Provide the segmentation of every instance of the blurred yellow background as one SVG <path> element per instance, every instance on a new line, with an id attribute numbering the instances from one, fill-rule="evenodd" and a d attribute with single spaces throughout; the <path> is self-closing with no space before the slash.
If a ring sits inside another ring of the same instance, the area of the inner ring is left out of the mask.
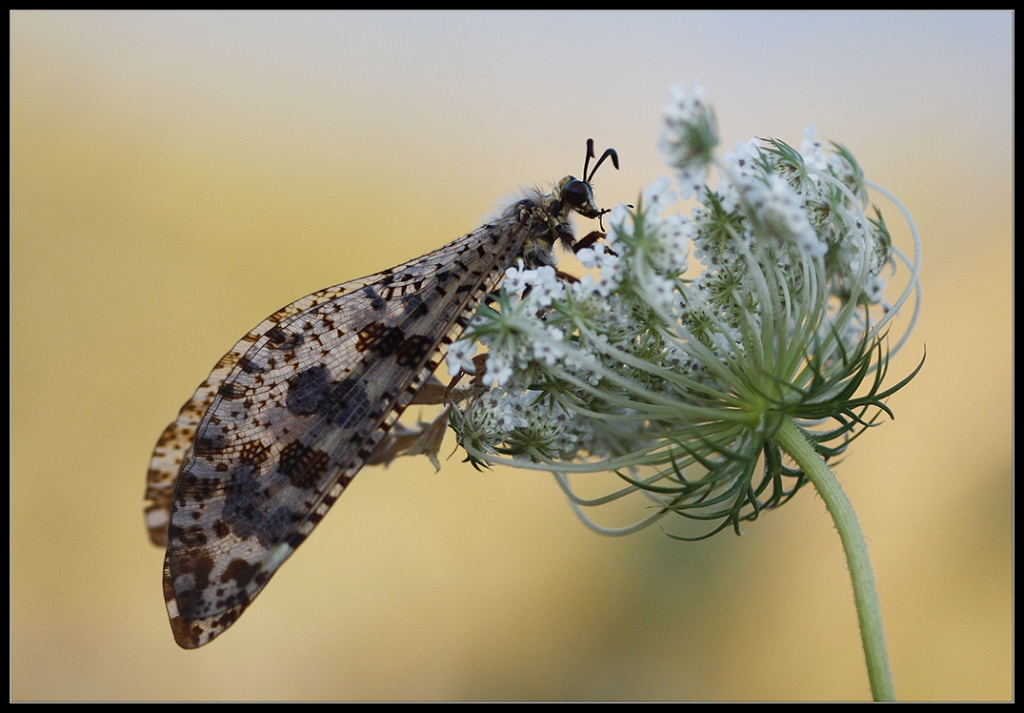
<path id="1" fill-rule="evenodd" d="M 160 587 L 162 554 L 146 541 L 141 508 L 148 457 L 158 435 L 223 353 L 262 318 L 305 293 L 390 267 L 468 233 L 509 190 L 579 172 L 586 138 L 618 149 L 623 170 L 602 169 L 595 189 L 600 205 L 628 201 L 663 172 L 654 142 L 670 84 L 699 79 L 718 114 L 724 149 L 752 136 L 773 136 L 798 146 L 806 123 L 851 148 L 870 178 L 896 193 L 914 213 L 924 240 L 923 320 L 891 370 L 902 378 L 928 349 L 921 376 L 889 401 L 897 417 L 861 437 L 837 469 L 870 543 L 898 696 L 905 700 L 1009 699 L 1012 695 L 1012 197 L 1012 15 L 1005 13 L 15 13 L 11 14 L 11 416 L 11 695 L 14 700 L 359 699 L 867 699 L 869 692 L 845 562 L 830 520 L 810 486 L 786 506 L 746 525 L 742 539 L 725 532 L 703 543 L 675 543 L 655 528 L 624 539 L 601 538 L 578 523 L 552 479 L 521 471 L 476 472 L 454 457 L 436 474 L 424 458 L 362 472 L 315 533 L 231 631 L 204 649 L 183 652 L 171 639 Z M 900 223 L 894 208 L 881 202 L 891 226 Z"/>

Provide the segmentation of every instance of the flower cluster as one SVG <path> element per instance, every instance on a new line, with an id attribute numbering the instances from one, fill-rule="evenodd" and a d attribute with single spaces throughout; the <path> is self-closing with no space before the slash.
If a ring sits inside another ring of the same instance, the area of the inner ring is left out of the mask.
<path id="1" fill-rule="evenodd" d="M 806 432 L 823 458 L 835 456 L 885 408 L 883 400 L 908 380 L 882 391 L 888 359 L 905 341 L 913 322 L 891 350 L 886 337 L 896 310 L 918 289 L 917 269 L 895 248 L 879 211 L 868 212 L 866 180 L 853 156 L 841 146 L 822 147 L 809 127 L 799 151 L 778 140 L 739 142 L 733 150 L 716 159 L 717 124 L 698 86 L 688 91 L 674 87 L 660 143 L 666 162 L 676 170 L 679 195 L 698 198 L 698 206 L 685 216 L 671 210 L 678 200 L 667 177 L 657 179 L 642 193 L 635 210 L 621 204 L 608 215 L 609 232 L 600 244 L 578 251 L 578 260 L 593 272 L 574 282 L 561 281 L 553 268 L 510 269 L 499 293 L 482 309 L 447 357 L 450 372 L 471 371 L 477 344 L 487 346 L 485 394 L 452 413 L 451 422 L 474 464 L 508 463 L 553 472 L 577 510 L 639 492 L 652 507 L 638 523 L 613 530 L 584 521 L 606 534 L 628 533 L 671 512 L 701 520 L 721 520 L 714 532 L 787 501 L 806 480 L 801 470 L 788 464 L 772 438 L 785 418 Z M 601 498 L 582 498 L 569 484 L 569 474 L 615 471 L 622 486 Z M 900 263 L 912 267 L 905 289 L 891 305 L 885 301 L 886 281 Z M 713 167 L 719 178 L 713 187 L 707 181 Z"/>

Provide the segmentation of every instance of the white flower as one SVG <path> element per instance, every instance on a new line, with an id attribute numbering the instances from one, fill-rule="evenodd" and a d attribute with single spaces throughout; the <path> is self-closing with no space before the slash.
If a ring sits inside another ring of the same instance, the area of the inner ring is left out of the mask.
<path id="1" fill-rule="evenodd" d="M 601 255 L 598 262 L 598 266 L 601 272 L 601 278 L 596 287 L 596 291 L 603 296 L 607 297 L 621 282 L 624 269 L 622 259 L 617 255 L 610 253 L 606 253 Z"/>
<path id="2" fill-rule="evenodd" d="M 560 343 L 563 339 L 563 333 L 558 327 L 550 326 L 546 329 L 549 339 L 537 339 L 534 343 L 534 357 L 538 360 L 543 361 L 550 366 L 554 365 L 557 361 L 565 355 L 565 351 Z"/>
<path id="3" fill-rule="evenodd" d="M 524 265 L 521 258 L 518 262 L 518 267 L 509 267 L 506 271 L 503 286 L 509 293 L 521 296 L 527 287 L 532 284 L 537 272 L 531 269 L 524 269 Z"/>
<path id="4" fill-rule="evenodd" d="M 813 257 L 825 256 L 828 247 L 816 235 L 804 210 L 802 201 L 786 180 L 775 174 L 770 174 L 766 187 L 760 191 L 760 196 L 752 197 L 755 209 L 762 220 L 762 224 L 770 234 L 784 242 L 792 240 L 804 254 Z"/>
<path id="5" fill-rule="evenodd" d="M 522 412 L 521 407 L 521 398 L 516 398 L 508 397 L 494 403 L 494 422 L 497 430 L 507 435 L 517 428 L 521 428 L 527 426 L 527 421 Z"/>
<path id="6" fill-rule="evenodd" d="M 878 304 L 883 302 L 884 293 L 887 283 L 885 278 L 878 276 L 868 278 L 867 282 L 864 286 L 864 291 L 865 295 L 870 302 Z"/>
<path id="7" fill-rule="evenodd" d="M 570 285 L 570 291 L 576 301 L 581 301 L 587 298 L 594 290 L 596 281 L 593 275 L 587 274 L 582 277 L 576 282 Z"/>
<path id="8" fill-rule="evenodd" d="M 824 460 L 835 458 L 887 408 L 884 401 L 910 379 L 883 388 L 889 358 L 906 343 L 906 332 L 889 348 L 890 321 L 919 288 L 920 242 L 909 216 L 915 243 L 914 265 L 895 248 L 881 215 L 867 217 L 866 181 L 852 154 L 834 143 L 826 152 L 809 126 L 799 152 L 779 140 L 743 141 L 720 160 L 713 158 L 718 128 L 699 87 L 673 88 L 660 141 L 667 162 L 678 170 L 680 194 L 701 201 L 688 218 L 666 213 L 675 198 L 664 176 L 649 184 L 632 214 L 621 204 L 606 218 L 611 230 L 605 242 L 577 253 L 581 265 L 601 271 L 566 287 L 549 265 L 526 271 L 521 260 L 466 334 L 489 348 L 486 381 L 500 385 L 449 416 L 474 466 L 502 463 L 552 472 L 579 517 L 596 531 L 610 535 L 628 535 L 673 512 L 689 522 L 709 523 L 705 537 L 730 527 L 739 535 L 742 523 L 784 503 L 807 481 L 819 487 L 830 509 L 843 506 Z M 912 268 L 907 287 L 891 306 L 884 301 L 886 282 L 878 273 L 900 263 Z M 635 494 L 637 520 L 626 527 L 598 525 L 586 512 L 610 502 L 617 521 Z M 456 341 L 447 354 L 451 371 L 472 370 L 471 348 Z M 703 268 L 699 278 L 686 277 L 690 242 Z M 861 539 L 855 527 L 836 517 L 844 542 Z M 605 493 L 592 477 L 602 470 L 616 474 Z M 705 185 L 705 172 L 713 166 L 719 177 L 715 191 Z M 872 671 L 886 668 L 884 656 L 876 656 Z M 696 539 L 690 529 L 672 537 Z"/>
<path id="9" fill-rule="evenodd" d="M 455 376 L 464 371 L 469 374 L 476 374 L 476 369 L 473 360 L 477 350 L 476 342 L 469 340 L 459 340 L 450 345 L 445 359 L 448 370 L 451 376 Z"/>
<path id="10" fill-rule="evenodd" d="M 801 142 L 801 154 L 806 165 L 821 171 L 827 170 L 828 163 L 824 153 L 822 145 L 816 138 L 817 127 L 813 125 L 808 125 L 804 130 L 804 137 Z"/>
<path id="11" fill-rule="evenodd" d="M 664 268 L 666 274 L 680 275 L 688 270 L 687 259 L 691 242 L 693 223 L 678 214 L 673 214 L 666 217 L 662 230 L 662 240 L 666 257 Z"/>
<path id="12" fill-rule="evenodd" d="M 617 238 L 617 233 L 621 232 L 626 230 L 625 224 L 630 214 L 630 206 L 624 203 L 618 203 L 607 216 L 607 222 L 609 227 L 609 231 L 604 239 L 609 246 L 613 246 Z"/>
<path id="13" fill-rule="evenodd" d="M 718 142 L 717 125 L 713 112 L 703 102 L 704 90 L 693 81 L 689 93 L 679 84 L 670 90 L 670 101 L 664 112 L 664 127 L 659 139 L 659 145 L 666 163 L 679 171 L 679 186 L 681 198 L 687 199 L 695 195 L 703 184 L 707 167 L 713 158 L 713 151 Z"/>
<path id="14" fill-rule="evenodd" d="M 669 90 L 670 99 L 664 110 L 664 116 L 666 123 L 684 123 L 693 120 L 701 106 L 705 92 L 704 88 L 697 84 L 696 80 L 691 80 L 691 87 L 689 93 L 682 84 L 671 86 Z"/>
<path id="15" fill-rule="evenodd" d="M 495 383 L 500 387 L 506 385 L 512 377 L 513 371 L 513 365 L 506 357 L 499 352 L 495 351 L 489 351 L 487 361 L 487 369 L 484 376 L 484 381 L 488 384 Z"/>
<path id="16" fill-rule="evenodd" d="M 563 283 L 558 279 L 556 271 L 553 267 L 545 265 L 538 268 L 534 271 L 529 298 L 532 307 L 538 309 L 546 308 L 551 305 L 553 301 L 562 297 L 565 290 Z"/>
<path id="17" fill-rule="evenodd" d="M 723 154 L 722 161 L 730 170 L 730 174 L 734 180 L 742 183 L 744 179 L 749 179 L 759 173 L 757 163 L 760 158 L 760 143 L 757 139 L 752 137 L 745 141 L 737 141 L 732 151 Z"/>
<path id="18" fill-rule="evenodd" d="M 673 282 L 665 278 L 655 274 L 647 275 L 643 288 L 651 303 L 665 310 L 670 310 L 676 298 L 676 295 Z"/>
<path id="19" fill-rule="evenodd" d="M 577 257 L 582 265 L 590 269 L 598 269 L 600 273 L 600 278 L 596 285 L 593 277 L 588 275 L 574 285 L 574 292 L 581 300 L 592 291 L 606 297 L 612 292 L 619 283 L 622 273 L 621 258 L 613 253 L 592 248 L 587 248 L 577 253 Z"/>
<path id="20" fill-rule="evenodd" d="M 676 202 L 676 194 L 671 189 L 671 180 L 666 176 L 660 176 L 647 186 L 642 193 L 642 200 L 644 207 L 650 209 L 657 215 Z"/>
<path id="21" fill-rule="evenodd" d="M 588 269 L 592 269 L 596 267 L 597 255 L 597 251 L 593 248 L 586 248 L 579 250 L 576 254 L 576 258 L 582 265 Z"/>

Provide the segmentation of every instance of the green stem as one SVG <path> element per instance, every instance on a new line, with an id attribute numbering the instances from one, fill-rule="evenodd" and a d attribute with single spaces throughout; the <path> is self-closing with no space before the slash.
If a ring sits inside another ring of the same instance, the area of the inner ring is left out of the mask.
<path id="1" fill-rule="evenodd" d="M 851 576 L 872 693 L 875 701 L 894 701 L 895 696 L 885 643 L 877 592 L 864 538 L 851 505 L 833 474 L 805 436 L 790 419 L 785 419 L 775 438 L 777 444 L 790 455 L 817 489 L 834 521 L 845 551 Z"/>

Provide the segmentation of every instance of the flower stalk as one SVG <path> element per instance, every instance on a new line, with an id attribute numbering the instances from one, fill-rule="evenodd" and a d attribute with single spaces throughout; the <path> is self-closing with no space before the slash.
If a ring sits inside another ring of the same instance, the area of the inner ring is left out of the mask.
<path id="1" fill-rule="evenodd" d="M 896 701 L 885 641 L 879 602 L 873 573 L 865 541 L 853 508 L 835 477 L 808 440 L 791 421 L 784 421 L 776 435 L 779 446 L 792 457 L 807 476 L 826 505 L 842 541 L 851 578 L 872 694 L 875 701 Z"/>

